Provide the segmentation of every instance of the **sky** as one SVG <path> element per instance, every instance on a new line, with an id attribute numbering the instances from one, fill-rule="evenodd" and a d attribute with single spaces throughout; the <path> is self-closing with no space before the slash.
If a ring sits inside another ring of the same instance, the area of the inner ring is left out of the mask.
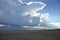
<path id="1" fill-rule="evenodd" d="M 37 11 L 40 12 L 42 14 L 46 12 L 50 13 L 50 15 L 49 20 L 53 22 L 60 22 L 60 0 L 33 0 L 34 1 L 40 1 L 46 3 L 47 5 L 44 9 L 43 11 Z M 27 2 L 32 1 L 32 0 L 26 0 Z"/>
<path id="2" fill-rule="evenodd" d="M 54 28 L 54 27 L 57 27 L 60 28 L 60 25 L 59 24 L 60 24 L 60 0 L 0 0 L 0 26 L 5 26 L 1 24 L 7 24 L 5 25 L 6 26 L 6 25 L 18 25 L 18 26 L 21 26 L 24 27 L 24 28 L 27 27 L 28 28 L 27 26 L 41 26 L 41 27 L 48 27 L 51 28 L 51 27 Z M 36 29 L 37 27 L 32 27 Z M 40 29 L 40 28 L 38 27 Z M 52 26 L 53 26 L 53 27 Z"/>
<path id="3" fill-rule="evenodd" d="M 53 22 L 60 22 L 60 0 L 43 0 L 47 5 L 43 11 L 42 12 L 42 13 L 47 12 L 51 13 L 50 14 L 49 20 Z"/>

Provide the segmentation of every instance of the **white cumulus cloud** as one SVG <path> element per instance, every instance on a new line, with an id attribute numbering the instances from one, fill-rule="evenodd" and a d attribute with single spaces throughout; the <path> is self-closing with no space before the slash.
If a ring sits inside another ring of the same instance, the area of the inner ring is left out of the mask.
<path id="1" fill-rule="evenodd" d="M 23 4 L 23 0 L 17 0 L 22 4 Z"/>
<path id="2" fill-rule="evenodd" d="M 24 25 L 22 26 L 28 25 L 26 26 L 31 25 L 29 26 L 35 25 L 39 25 L 41 21 L 42 22 L 43 22 L 45 21 L 41 18 L 43 18 L 47 19 L 49 15 L 48 13 L 46 14 L 42 14 L 35 12 L 39 10 L 43 10 L 43 8 L 47 5 L 45 3 L 41 2 L 23 2 L 23 0 L 7 0 L 9 1 L 5 0 L 0 0 L 2 1 L 0 7 L 1 10 L 0 11 L 4 12 L 1 14 L 3 14 L 0 18 L 1 20 L 1 18 L 5 19 L 1 21 L 0 19 L 1 23 L 11 24 L 22 25 L 20 26 Z M 6 3 L 5 4 L 5 2 L 6 2 Z M 2 9 L 2 7 L 3 7 L 3 8 Z"/>
<path id="3" fill-rule="evenodd" d="M 51 22 L 51 24 L 55 25 L 57 28 L 60 28 L 60 22 Z"/>

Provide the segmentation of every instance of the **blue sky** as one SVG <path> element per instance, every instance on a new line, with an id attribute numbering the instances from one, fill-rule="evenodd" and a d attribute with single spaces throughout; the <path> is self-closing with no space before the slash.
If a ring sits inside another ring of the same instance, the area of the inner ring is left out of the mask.
<path id="1" fill-rule="evenodd" d="M 51 13 L 50 14 L 49 20 L 53 22 L 60 22 L 60 0 L 41 0 L 47 4 L 47 5 L 43 11 L 40 12 L 42 13 L 47 12 Z"/>
<path id="2" fill-rule="evenodd" d="M 42 14 L 46 12 L 49 12 L 50 16 L 49 15 L 49 20 L 53 22 L 60 22 L 60 0 L 26 0 L 27 2 L 32 1 L 40 1 L 46 3 L 47 5 L 44 9 L 43 11 L 37 11 L 40 12 Z"/>
<path id="3" fill-rule="evenodd" d="M 0 8 L 0 23 L 14 25 L 27 26 L 40 26 L 45 27 L 43 26 L 47 27 L 48 25 L 49 28 L 53 26 L 55 27 L 56 26 L 60 26 L 59 23 L 60 25 L 60 0 L 0 0 L 1 1 Z M 53 24 L 53 25 L 52 26 L 52 24 Z M 50 27 L 50 25 L 51 25 L 51 26 Z"/>

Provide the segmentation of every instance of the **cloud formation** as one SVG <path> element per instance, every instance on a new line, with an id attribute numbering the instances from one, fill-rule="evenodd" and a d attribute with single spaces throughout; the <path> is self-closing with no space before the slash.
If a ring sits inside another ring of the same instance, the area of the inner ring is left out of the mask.
<path id="1" fill-rule="evenodd" d="M 19 1 L 22 5 L 23 3 L 23 1 L 21 0 L 16 0 Z"/>
<path id="2" fill-rule="evenodd" d="M 16 25 L 22 26 L 22 28 L 27 28 L 28 30 L 40 30 L 40 29 L 54 29 L 54 28 L 57 28 L 56 26 L 59 24 L 50 23 L 48 22 L 49 13 L 44 13 L 44 14 L 37 13 L 38 10 L 42 10 L 43 11 L 44 7 L 48 6 L 44 3 L 43 2 L 37 2 L 35 1 L 35 2 L 23 2 L 23 0 L 0 0 L 1 3 L 0 3 L 0 23 L 2 23 L 2 24 L 0 24 L 0 26 L 4 26 L 4 27 L 7 26 L 7 27 L 9 29 L 9 28 L 16 29 L 14 27 L 16 27 Z M 5 24 L 7 24 L 6 26 Z M 15 26 L 13 27 L 13 26 Z M 58 27 L 59 28 L 59 26 Z M 60 24 L 60 23 L 59 23 Z M 4 24 L 4 25 L 3 25 Z M 20 27 L 21 28 L 21 27 Z M 19 28 L 18 28 L 19 29 Z"/>
<path id="3" fill-rule="evenodd" d="M 4 27 L 6 25 L 0 24 L 0 27 Z"/>
<path id="4" fill-rule="evenodd" d="M 28 2 L 24 2 L 21 0 L 1 0 L 0 10 L 1 9 L 0 11 L 2 11 L 2 15 L 0 17 L 1 21 L 0 19 L 0 23 L 13 24 L 22 25 L 26 26 L 24 25 L 28 25 L 29 27 L 29 25 L 33 26 L 34 25 L 38 25 L 40 22 L 40 17 L 44 17 L 43 16 L 45 17 L 45 15 L 47 19 L 48 15 L 47 17 L 46 14 L 43 14 L 41 15 L 42 14 L 35 12 L 39 10 L 43 10 L 43 8 L 47 5 L 45 3 L 39 2 L 32 2 L 26 3 Z M 2 18 L 2 19 L 1 20 L 1 18 Z"/>
<path id="5" fill-rule="evenodd" d="M 60 28 L 60 22 L 52 22 L 51 24 L 55 25 L 59 30 Z"/>

